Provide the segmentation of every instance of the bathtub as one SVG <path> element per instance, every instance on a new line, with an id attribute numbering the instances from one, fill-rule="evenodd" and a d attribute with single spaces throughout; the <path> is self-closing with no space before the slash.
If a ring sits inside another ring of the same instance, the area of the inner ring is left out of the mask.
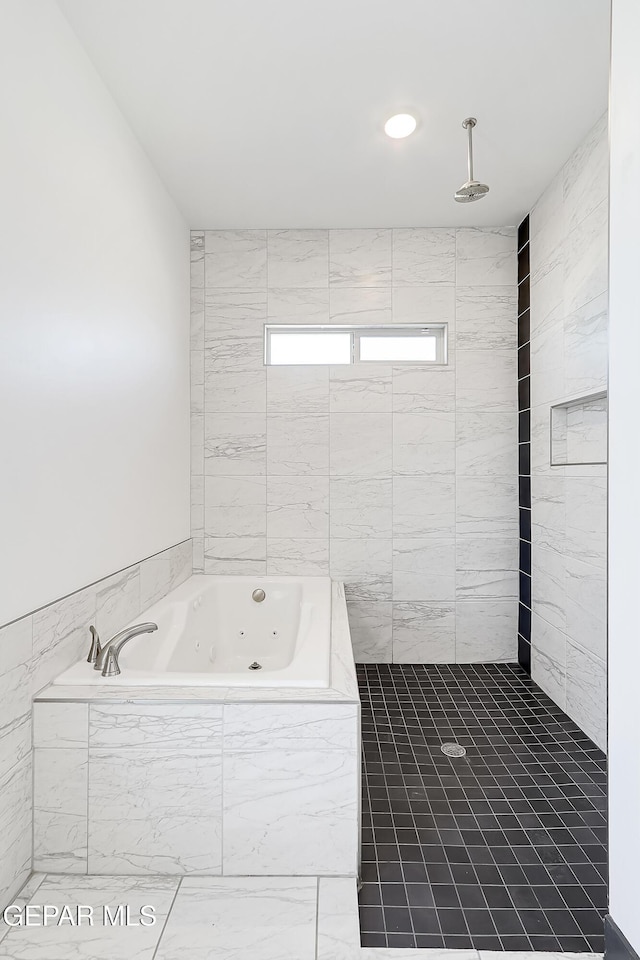
<path id="1" fill-rule="evenodd" d="M 129 624 L 150 621 L 159 625 L 156 632 L 135 637 L 124 646 L 119 657 L 121 675 L 105 678 L 83 659 L 54 679 L 54 685 L 166 686 L 231 687 L 296 687 L 325 688 L 329 686 L 331 646 L 331 579 L 322 577 L 296 578 L 194 575 L 158 602 L 144 611 Z M 251 595 L 257 590 L 264 590 L 265 600 L 257 603 Z"/>

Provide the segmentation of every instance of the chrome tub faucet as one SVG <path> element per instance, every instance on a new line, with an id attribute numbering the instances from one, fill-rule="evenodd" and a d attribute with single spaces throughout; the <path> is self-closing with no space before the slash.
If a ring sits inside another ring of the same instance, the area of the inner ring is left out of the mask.
<path id="1" fill-rule="evenodd" d="M 121 671 L 119 665 L 119 655 L 122 648 L 130 639 L 141 634 L 155 632 L 158 628 L 157 624 L 149 622 L 134 625 L 121 631 L 105 643 L 101 644 L 99 637 L 94 627 L 90 627 L 92 635 L 91 649 L 87 660 L 94 663 L 94 669 L 102 671 L 102 677 L 111 677 L 119 675 Z"/>

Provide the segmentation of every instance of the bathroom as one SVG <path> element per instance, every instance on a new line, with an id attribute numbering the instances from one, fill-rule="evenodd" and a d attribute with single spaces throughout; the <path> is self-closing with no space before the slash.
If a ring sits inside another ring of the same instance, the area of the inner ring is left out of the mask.
<path id="1" fill-rule="evenodd" d="M 299 5 L 290 0 L 3 0 L 0 10 L 3 86 L 2 409 L 0 657 L 0 958 L 13 960 L 230 958 L 320 960 L 567 953 L 636 960 L 640 949 L 640 739 L 634 671 L 639 518 L 636 507 L 637 262 L 640 255 L 639 12 L 634 0 L 426 0 L 333 0 Z"/>

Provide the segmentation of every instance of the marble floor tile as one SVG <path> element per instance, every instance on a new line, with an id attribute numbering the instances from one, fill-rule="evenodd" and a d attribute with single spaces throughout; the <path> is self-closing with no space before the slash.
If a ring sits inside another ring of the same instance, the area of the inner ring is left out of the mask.
<path id="1" fill-rule="evenodd" d="M 189 879 L 183 881 L 170 914 L 155 960 L 266 960 L 315 960 L 316 939 L 317 883 L 316 878 L 247 878 Z"/>
<path id="2" fill-rule="evenodd" d="M 358 920 L 358 902 L 355 878 L 320 878 L 318 890 L 318 919 L 317 960 L 353 960 L 360 956 L 360 928 Z"/>
<path id="3" fill-rule="evenodd" d="M 127 877 L 70 877 L 62 875 L 48 875 L 33 892 L 30 902 L 35 905 L 53 905 L 60 909 L 65 905 L 81 904 L 93 908 L 93 924 L 70 925 L 24 926 L 13 928 L 0 943 L 0 959 L 5 960 L 152 960 L 178 885 L 177 879 L 150 877 L 139 880 Z M 113 915 L 120 904 L 128 905 L 130 920 L 139 922 L 141 906 L 154 906 L 156 922 L 150 926 L 112 925 L 104 922 L 103 907 L 108 906 Z"/>

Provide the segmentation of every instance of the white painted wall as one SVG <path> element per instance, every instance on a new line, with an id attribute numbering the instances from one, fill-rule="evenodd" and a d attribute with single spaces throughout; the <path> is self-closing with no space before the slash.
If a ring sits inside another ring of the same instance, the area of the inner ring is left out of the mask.
<path id="1" fill-rule="evenodd" d="M 0 625 L 189 536 L 188 393 L 188 231 L 178 211 L 53 0 L 2 0 L 0 7 L 0 73 L 2 136 L 0 263 L 0 584 Z"/>
<path id="2" fill-rule="evenodd" d="M 638 357 L 640 353 L 640 298 L 637 269 L 640 262 L 640 64 L 637 53 L 640 42 L 640 6 L 636 0 L 613 0 L 610 126 L 611 145 L 610 222 L 610 304 L 609 551 L 609 747 L 610 778 L 610 915 L 634 948 L 640 953 L 640 926 L 638 865 L 640 861 L 640 736 L 637 659 L 638 651 L 638 593 L 640 585 L 640 511 L 638 507 L 638 479 L 640 473 Z"/>

